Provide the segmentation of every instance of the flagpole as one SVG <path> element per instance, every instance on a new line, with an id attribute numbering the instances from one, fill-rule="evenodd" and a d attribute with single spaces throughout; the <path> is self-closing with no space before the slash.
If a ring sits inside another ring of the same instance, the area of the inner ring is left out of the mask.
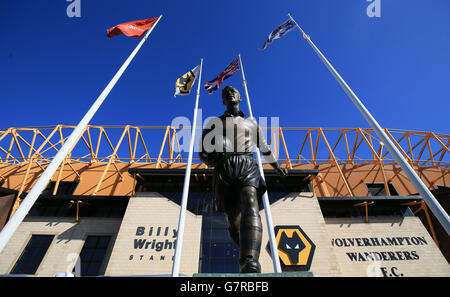
<path id="1" fill-rule="evenodd" d="M 321 52 L 311 40 L 309 35 L 304 32 L 290 14 L 288 14 L 289 18 L 294 22 L 302 34 L 303 38 L 307 41 L 338 82 L 366 120 L 387 148 L 391 154 L 403 170 L 415 187 L 425 201 L 427 205 L 450 236 L 450 217 L 438 202 L 413 169 L 407 162 L 402 155 L 389 138 L 378 123 L 362 103 L 356 95 Z"/>
<path id="2" fill-rule="evenodd" d="M 2 252 L 4 248 L 27 214 L 58 168 L 65 157 L 73 147 L 81 136 L 89 122 L 101 105 L 117 82 L 150 34 L 162 17 L 162 14 L 148 31 L 144 37 L 120 68 L 106 87 L 93 104 L 66 141 L 37 181 L 31 190 L 24 199 L 14 214 L 4 227 L 0 233 L 0 252 Z"/>
<path id="3" fill-rule="evenodd" d="M 195 136 L 197 119 L 198 105 L 200 93 L 200 89 L 202 70 L 203 59 L 202 57 L 200 66 L 199 77 L 194 112 L 192 129 L 192 133 L 190 142 L 187 167 L 186 167 L 182 197 L 180 213 L 175 250 L 175 255 L 172 270 L 172 277 L 178 277 L 179 275 L 180 264 L 182 248 L 184 231 L 185 220 L 190 181 L 191 169 L 193 154 L 193 148 L 195 140 Z"/>
<path id="4" fill-rule="evenodd" d="M 278 253 L 272 219 L 267 191 L 263 195 L 263 203 L 265 212 L 268 231 L 269 235 L 270 247 L 275 272 L 280 273 L 282 272 L 281 269 Z M 246 81 L 242 62 L 240 53 L 238 55 L 240 63 L 242 76 L 243 80 L 243 84 L 245 91 L 248 108 L 250 117 L 254 119 L 253 115 L 249 97 L 247 86 L 247 81 Z M 256 156 L 257 160 L 258 167 L 262 178 L 265 179 L 262 164 L 259 148 L 255 147 Z"/>

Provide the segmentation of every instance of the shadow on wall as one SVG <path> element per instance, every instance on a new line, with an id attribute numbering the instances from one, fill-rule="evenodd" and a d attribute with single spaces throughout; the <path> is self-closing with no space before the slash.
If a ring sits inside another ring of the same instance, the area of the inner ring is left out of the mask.
<path id="1" fill-rule="evenodd" d="M 13 204 L 17 193 L 13 193 L 3 192 L 1 188 L 0 189 L 0 230 L 2 230 L 8 219 L 10 215 Z"/>

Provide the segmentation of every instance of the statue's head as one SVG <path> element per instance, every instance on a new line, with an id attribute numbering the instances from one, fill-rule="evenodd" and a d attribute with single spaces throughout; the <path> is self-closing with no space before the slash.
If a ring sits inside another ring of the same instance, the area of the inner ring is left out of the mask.
<path id="1" fill-rule="evenodd" d="M 242 99 L 238 90 L 231 86 L 225 86 L 227 87 L 223 88 L 222 93 L 223 104 L 227 106 L 227 107 L 231 105 L 237 105 Z"/>

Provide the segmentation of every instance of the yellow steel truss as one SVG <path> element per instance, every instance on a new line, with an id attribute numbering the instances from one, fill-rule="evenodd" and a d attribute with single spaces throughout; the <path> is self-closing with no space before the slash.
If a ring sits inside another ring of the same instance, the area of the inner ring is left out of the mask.
<path id="1" fill-rule="evenodd" d="M 348 180 L 348 168 L 353 170 L 370 164 L 371 168 L 360 181 L 364 181 L 374 170 L 380 171 L 386 192 L 390 196 L 388 183 L 403 173 L 382 143 L 371 129 L 355 128 L 302 128 L 278 127 L 267 129 L 268 140 L 281 165 L 289 169 L 301 168 L 302 164 L 321 169 L 316 181 L 319 185 L 326 182 L 330 172 L 336 170 L 343 183 L 345 195 L 354 196 L 354 185 Z M 80 180 L 80 173 L 74 164 L 105 164 L 102 173 L 98 175 L 98 181 L 92 194 L 96 194 L 100 189 L 107 173 L 112 169 L 123 180 L 124 171 L 119 169 L 118 164 L 146 166 L 154 168 L 170 168 L 176 163 L 178 168 L 185 166 L 187 152 L 182 151 L 179 135 L 191 129 L 189 127 L 155 126 L 91 126 L 87 127 L 75 146 L 64 160 L 54 177 L 56 182 L 54 193 L 56 193 L 63 171 L 67 168 Z M 0 183 L 5 181 L 21 167 L 25 170 L 20 186 L 15 188 L 20 194 L 30 185 L 30 169 L 37 166 L 43 171 L 75 127 L 62 125 L 52 126 L 20 128 L 11 128 L 0 130 Z M 435 168 L 441 173 L 427 182 L 431 185 L 447 179 L 450 168 L 450 135 L 430 132 L 384 129 L 388 135 L 406 159 L 418 172 L 419 176 L 424 169 Z M 388 177 L 386 170 L 387 165 L 395 172 Z M 296 157 L 292 158 L 288 151 L 296 152 Z M 199 159 L 194 157 L 194 162 L 201 166 Z M 324 188 L 325 195 L 328 190 Z M 187 143 L 187 138 L 182 142 Z"/>

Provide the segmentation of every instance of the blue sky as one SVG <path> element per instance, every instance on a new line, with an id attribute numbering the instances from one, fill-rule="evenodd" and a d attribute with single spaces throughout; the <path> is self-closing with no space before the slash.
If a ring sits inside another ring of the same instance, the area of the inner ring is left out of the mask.
<path id="1" fill-rule="evenodd" d="M 122 35 L 110 39 L 106 38 L 106 30 L 119 23 L 163 15 L 162 19 L 90 123 L 100 125 L 168 125 L 177 116 L 192 117 L 195 95 L 173 98 L 175 80 L 204 59 L 202 82 L 213 79 L 241 52 L 254 116 L 279 117 L 281 127 L 370 127 L 311 48 L 295 29 L 263 51 L 258 50 L 272 30 L 286 20 L 289 11 L 359 97 L 382 127 L 449 133 L 450 21 L 450 2 L 446 0 L 381 0 L 381 18 L 371 18 L 366 15 L 367 0 L 319 0 L 267 1 L 263 0 L 195 1 L 99 1 L 81 0 L 81 17 L 68 18 L 65 10 L 70 3 L 64 0 L 31 0 L 11 1 L 1 0 L 0 5 L 0 95 L 2 110 L 0 128 L 38 126 L 62 124 L 71 125 L 77 124 L 140 40 Z M 203 117 L 222 114 L 224 109 L 219 91 L 209 96 L 202 87 L 200 101 Z M 244 95 L 240 73 L 225 81 L 225 85 L 234 85 Z"/>

